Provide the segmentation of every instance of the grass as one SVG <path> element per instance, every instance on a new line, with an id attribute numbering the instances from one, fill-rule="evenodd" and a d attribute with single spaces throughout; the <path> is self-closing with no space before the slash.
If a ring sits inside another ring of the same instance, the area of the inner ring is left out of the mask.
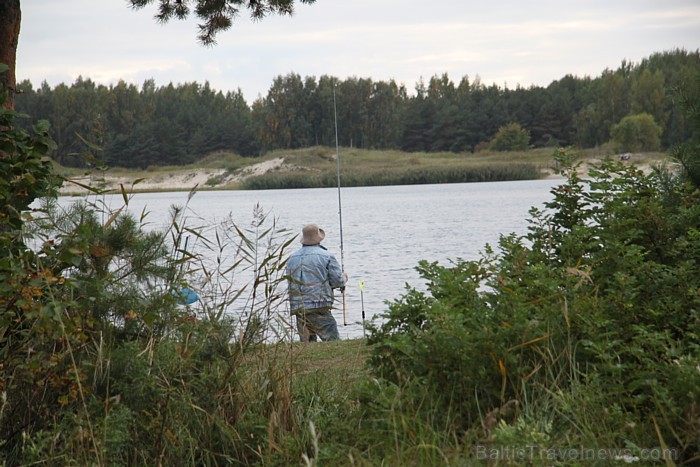
<path id="1" fill-rule="evenodd" d="M 291 345 L 291 349 L 294 356 L 296 374 L 301 377 L 321 371 L 334 373 L 341 383 L 351 383 L 358 380 L 359 376 L 365 374 L 365 361 L 368 351 L 365 339 L 354 339 L 350 340 L 319 343 L 296 343 Z"/>
<path id="2" fill-rule="evenodd" d="M 358 406 L 357 391 L 367 379 L 366 360 L 369 350 L 364 339 L 316 343 L 279 343 L 251 348 L 241 354 L 242 359 L 225 391 L 237 394 L 235 406 L 242 416 L 257 419 L 252 426 L 240 421 L 232 427 L 246 438 L 257 432 L 259 447 L 259 462 L 270 465 L 285 465 L 298 464 L 304 456 L 313 465 L 324 459 L 329 461 L 343 459 L 352 448 L 348 441 L 357 437 L 349 417 L 357 417 Z"/>
<path id="3" fill-rule="evenodd" d="M 302 380 L 315 377 L 320 372 L 338 382 L 340 386 L 346 387 L 356 382 L 365 374 L 365 362 L 369 350 L 364 339 L 345 340 L 328 342 L 280 344 L 262 347 L 251 354 L 252 358 L 250 364 L 272 358 L 276 360 L 283 359 L 287 361 L 297 379 Z"/>

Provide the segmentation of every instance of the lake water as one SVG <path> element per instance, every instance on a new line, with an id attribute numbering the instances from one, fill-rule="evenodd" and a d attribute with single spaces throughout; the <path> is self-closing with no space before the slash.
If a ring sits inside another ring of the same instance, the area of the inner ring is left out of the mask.
<path id="1" fill-rule="evenodd" d="M 448 265 L 451 258 L 478 259 L 486 244 L 496 245 L 501 234 L 526 233 L 529 209 L 551 199 L 550 188 L 563 182 L 553 179 L 532 181 L 342 188 L 341 195 L 344 267 L 350 278 L 346 292 L 347 327 L 343 325 L 342 309 L 335 313 L 342 339 L 362 336 L 361 320 L 363 304 L 367 319 L 387 309 L 385 302 L 398 298 L 405 290 L 405 283 L 418 288 L 424 287 L 414 267 L 423 259 Z M 253 218 L 254 207 L 258 204 L 272 217 L 277 218 L 277 225 L 299 233 L 305 224 L 316 223 L 326 231 L 325 246 L 341 261 L 338 189 L 334 188 L 254 191 L 198 191 L 188 203 L 189 215 L 198 218 L 194 224 L 217 223 L 230 216 L 241 226 L 249 225 Z M 136 194 L 129 204 L 129 210 L 138 215 L 145 209 L 151 226 L 160 227 L 168 223 L 170 205 L 185 206 L 189 193 L 183 192 Z M 105 200 L 116 207 L 123 201 L 120 195 Z M 359 281 L 364 281 L 364 292 L 360 292 Z"/>

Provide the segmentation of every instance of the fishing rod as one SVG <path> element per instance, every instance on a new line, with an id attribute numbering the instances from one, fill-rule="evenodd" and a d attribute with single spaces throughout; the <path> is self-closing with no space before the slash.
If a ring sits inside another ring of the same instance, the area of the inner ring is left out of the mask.
<path id="1" fill-rule="evenodd" d="M 345 273 L 344 264 L 344 254 L 343 233 L 342 210 L 341 194 L 340 171 L 340 161 L 339 152 L 338 133 L 337 112 L 335 90 L 335 83 L 333 86 L 333 105 L 334 113 L 335 131 L 336 153 L 337 184 L 338 190 L 339 226 L 340 224 L 340 241 L 341 263 L 341 270 Z M 341 288 L 342 297 L 344 326 L 347 326 L 346 299 L 345 287 Z"/>

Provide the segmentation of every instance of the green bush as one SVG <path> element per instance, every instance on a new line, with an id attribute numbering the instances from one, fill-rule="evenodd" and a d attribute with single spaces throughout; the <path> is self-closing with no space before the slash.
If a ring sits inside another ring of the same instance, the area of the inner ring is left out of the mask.
<path id="1" fill-rule="evenodd" d="M 409 287 L 404 296 L 391 304 L 382 324 L 370 326 L 371 369 L 380 382 L 399 388 L 400 404 L 418 410 L 423 420 L 451 420 L 450 430 L 457 436 L 472 436 L 484 443 L 496 435 L 508 440 L 511 427 L 534 426 L 545 447 L 578 446 L 631 449 L 632 454 L 645 447 L 668 446 L 679 459 L 692 459 L 700 448 L 696 435 L 700 417 L 697 402 L 700 398 L 700 249 L 700 192 L 657 174 L 646 175 L 637 169 L 608 161 L 592 169 L 587 180 L 580 179 L 565 153 L 556 154 L 568 180 L 553 189 L 553 200 L 542 209 L 532 209 L 529 233 L 524 237 L 502 236 L 496 253 L 489 248 L 478 262 L 458 260 L 448 267 L 422 261 L 417 269 L 427 284 L 427 293 Z M 550 414 L 551 420 L 541 420 L 542 413 Z"/>
<path id="2" fill-rule="evenodd" d="M 630 152 L 649 151 L 656 151 L 660 146 L 660 138 L 663 131 L 661 127 L 656 123 L 651 115 L 644 113 L 624 117 L 620 122 L 612 127 L 611 132 L 612 140 L 618 151 Z"/>
<path id="3" fill-rule="evenodd" d="M 496 151 L 514 151 L 525 150 L 529 148 L 530 138 L 530 133 L 517 122 L 513 122 L 499 128 L 497 132 L 489 144 L 489 149 Z"/>
<path id="4" fill-rule="evenodd" d="M 71 362 L 71 350 L 80 348 L 86 343 L 86 337 L 82 330 L 90 327 L 72 312 L 71 302 L 59 302 L 52 299 L 53 292 L 66 286 L 62 277 L 43 265 L 36 253 L 27 247 L 23 227 L 29 217 L 28 208 L 38 197 L 52 194 L 61 180 L 52 174 L 52 167 L 46 156 L 53 144 L 48 135 L 48 122 L 36 123 L 31 134 L 18 126 L 17 119 L 26 117 L 4 107 L 6 92 L 0 93 L 0 171 L 3 175 L 0 181 L 0 393 L 2 401 L 0 407 L 0 463 L 4 463 L 5 452 L 12 456 L 19 451 L 23 432 L 39 429 L 46 424 L 52 411 L 77 398 L 84 373 L 73 369 Z"/>
<path id="5" fill-rule="evenodd" d="M 683 176 L 697 187 L 700 187 L 700 74 L 696 74 L 693 83 L 686 83 L 686 86 L 679 88 L 674 91 L 674 97 L 679 103 L 680 107 L 684 112 L 692 130 L 692 134 L 689 140 L 681 144 L 674 145 L 669 152 L 672 158 L 678 162 L 681 168 Z"/>

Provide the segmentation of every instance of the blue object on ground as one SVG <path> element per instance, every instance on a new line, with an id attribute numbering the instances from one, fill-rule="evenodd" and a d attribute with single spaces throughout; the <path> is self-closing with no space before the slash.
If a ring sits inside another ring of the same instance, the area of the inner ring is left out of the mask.
<path id="1" fill-rule="evenodd" d="M 195 302 L 199 299 L 198 294 L 193 290 L 189 288 L 183 288 L 178 295 L 178 303 L 180 304 L 189 305 Z"/>

